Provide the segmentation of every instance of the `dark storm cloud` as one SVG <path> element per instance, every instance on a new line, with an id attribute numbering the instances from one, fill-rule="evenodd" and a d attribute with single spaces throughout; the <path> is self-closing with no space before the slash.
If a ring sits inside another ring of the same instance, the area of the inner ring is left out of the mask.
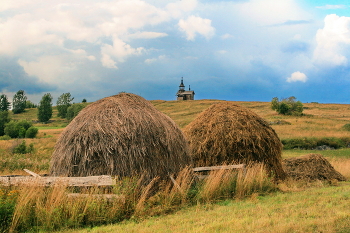
<path id="1" fill-rule="evenodd" d="M 51 85 L 40 83 L 36 77 L 28 76 L 24 70 L 22 66 L 20 66 L 14 58 L 4 57 L 0 57 L 0 91 L 6 90 L 11 92 L 15 92 L 19 90 L 23 90 L 29 94 L 34 94 L 51 91 L 56 89 Z"/>

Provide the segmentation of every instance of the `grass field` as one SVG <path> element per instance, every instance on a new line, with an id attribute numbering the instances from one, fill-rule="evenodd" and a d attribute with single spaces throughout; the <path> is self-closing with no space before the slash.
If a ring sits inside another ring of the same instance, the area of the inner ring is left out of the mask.
<path id="1" fill-rule="evenodd" d="M 350 232 L 350 216 L 349 212 L 350 204 L 350 182 L 340 186 L 334 187 L 315 187 L 296 192 L 279 192 L 264 196 L 254 195 L 244 200 L 229 200 L 207 205 L 199 205 L 181 210 L 176 213 L 167 216 L 155 217 L 139 222 L 129 220 L 119 224 L 89 229 L 65 231 L 68 233 L 78 233 L 89 232 L 93 233 L 102 232 L 132 232 L 153 233 L 174 232 L 178 233 L 185 232 L 191 233 L 200 232 L 257 232 L 261 233 L 270 232 Z"/>
<path id="2" fill-rule="evenodd" d="M 109 226 L 84 229 L 80 232 L 350 232 L 350 182 L 345 182 L 328 184 L 320 182 L 313 183 L 293 182 L 286 182 L 278 185 L 276 191 L 262 192 L 258 191 L 250 193 L 247 197 L 238 199 L 233 197 L 222 198 L 190 204 L 186 202 L 178 205 L 172 206 L 178 194 L 174 194 L 174 199 L 164 199 L 167 204 L 162 203 L 160 211 L 156 205 L 149 210 L 161 216 L 148 218 L 147 209 L 142 209 L 143 213 L 119 224 Z M 285 116 L 279 115 L 270 108 L 270 102 L 233 102 L 239 105 L 249 108 L 268 121 L 281 139 L 299 138 L 350 137 L 350 132 L 342 127 L 350 122 L 350 105 L 309 103 L 304 104 L 304 116 Z M 12 119 L 24 119 L 32 121 L 39 130 L 38 138 L 30 139 L 25 139 L 27 144 L 33 143 L 35 151 L 27 154 L 12 154 L 11 149 L 22 141 L 22 139 L 0 140 L 0 175 L 8 175 L 12 174 L 23 175 L 26 168 L 40 174 L 48 173 L 50 159 L 56 140 L 68 122 L 57 117 L 57 112 L 54 107 L 54 115 L 50 122 L 46 124 L 37 123 L 36 109 L 29 109 L 24 114 L 12 115 Z M 153 100 L 152 103 L 156 108 L 170 117 L 182 128 L 194 120 L 199 113 L 220 100 L 171 101 Z M 325 156 L 336 169 L 350 180 L 350 148 L 319 151 L 311 150 L 283 150 L 283 158 L 300 156 L 310 153 L 319 153 Z M 46 202 L 47 198 L 36 198 L 40 210 L 37 215 L 52 222 L 66 221 L 61 216 L 56 217 L 57 211 L 69 211 L 60 207 L 54 208 L 52 203 Z M 93 203 L 70 211 L 87 211 L 91 216 L 95 216 L 90 211 L 97 211 L 96 216 L 97 222 L 105 223 L 109 221 L 99 220 L 98 213 L 107 215 Z M 85 225 L 75 225 L 69 222 L 75 218 L 80 219 L 78 213 L 67 212 L 66 215 L 73 215 L 72 219 L 68 219 L 67 227 L 80 227 Z M 60 197 L 53 195 L 51 200 L 58 204 L 65 201 Z M 43 229 L 56 229 L 50 225 Z"/>

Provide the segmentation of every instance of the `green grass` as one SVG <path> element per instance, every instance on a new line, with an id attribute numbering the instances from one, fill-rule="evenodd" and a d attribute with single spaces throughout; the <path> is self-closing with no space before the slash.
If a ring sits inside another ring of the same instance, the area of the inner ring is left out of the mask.
<path id="1" fill-rule="evenodd" d="M 64 231 L 69 233 L 98 232 L 141 232 L 145 233 L 182 232 L 252 232 L 350 232 L 350 217 L 349 213 L 350 205 L 350 183 L 348 182 L 336 187 L 316 187 L 297 192 L 279 192 L 265 196 L 258 196 L 256 195 L 244 200 L 233 200 L 220 202 L 212 205 L 199 205 L 181 210 L 176 213 L 167 216 L 153 217 L 140 222 L 129 220 L 119 224 L 78 230 Z"/>
<path id="2" fill-rule="evenodd" d="M 261 189 L 246 195 L 244 199 L 236 200 L 236 196 L 226 192 L 233 188 L 229 186 L 217 193 L 214 185 L 201 190 L 212 190 L 208 192 L 203 191 L 195 203 L 178 202 L 177 196 L 162 195 L 149 200 L 140 201 L 138 212 L 132 219 L 116 225 L 94 228 L 87 228 L 81 232 L 232 232 L 295 232 L 350 232 L 349 220 L 349 182 L 339 183 L 337 187 L 322 183 L 307 184 L 301 183 L 286 182 L 279 185 L 281 191 L 271 190 L 263 193 Z M 283 125 L 271 125 L 281 139 L 330 137 L 335 138 L 350 137 L 350 131 L 345 130 L 343 126 L 350 122 L 350 113 L 348 105 L 332 104 L 304 104 L 307 108 L 303 111 L 307 116 L 300 117 L 279 115 L 270 109 L 270 102 L 233 102 L 248 108 L 270 122 L 281 120 L 291 123 Z M 35 126 L 39 128 L 38 138 L 25 140 L 29 143 L 34 143 L 35 152 L 31 154 L 15 155 L 9 152 L 17 140 L 0 140 L 0 173 L 5 174 L 23 174 L 22 168 L 26 168 L 38 173 L 47 173 L 50 159 L 56 141 L 68 121 L 57 117 L 57 110 L 54 106 L 53 119 L 47 124 L 37 123 L 36 109 L 29 109 L 23 114 L 11 115 L 13 119 L 33 121 Z M 81 212 L 71 213 L 80 221 L 76 224 L 73 219 L 64 219 L 65 215 L 57 215 L 58 211 L 67 211 L 71 206 L 59 207 L 48 203 L 37 203 L 41 209 L 36 213 L 38 218 L 56 220 L 57 230 L 61 225 L 70 227 L 87 226 L 86 222 L 90 221 L 98 224 L 110 222 L 101 213 L 111 216 L 110 212 L 100 209 L 96 203 L 78 210 L 90 212 L 83 218 Z M 221 100 L 169 101 L 156 100 L 151 101 L 158 110 L 169 116 L 183 129 L 201 112 Z M 336 169 L 349 179 L 350 175 L 350 147 L 341 149 L 324 151 L 312 150 L 300 150 L 296 149 L 283 151 L 283 158 L 300 156 L 311 153 L 316 153 L 324 155 Z M 37 193 L 33 192 L 33 198 L 37 201 Z M 51 197 L 59 205 L 59 198 Z M 48 201 L 44 195 L 39 201 Z M 46 221 L 48 225 L 46 229 L 50 229 L 50 221 Z M 45 229 L 40 227 L 32 231 Z M 149 217 L 152 215 L 159 215 L 159 217 Z M 103 207 L 109 208 L 105 202 Z M 23 197 L 23 201 L 29 200 Z"/>
<path id="3" fill-rule="evenodd" d="M 296 149 L 292 150 L 283 150 L 282 156 L 283 158 L 296 157 L 312 153 L 322 154 L 324 156 L 328 158 L 339 158 L 350 159 L 350 148 L 342 148 L 344 149 L 330 150 L 300 150 Z"/>

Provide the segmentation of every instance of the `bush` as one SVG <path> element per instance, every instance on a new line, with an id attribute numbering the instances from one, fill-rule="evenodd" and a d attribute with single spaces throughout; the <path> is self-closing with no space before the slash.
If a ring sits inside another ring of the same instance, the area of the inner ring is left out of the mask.
<path id="1" fill-rule="evenodd" d="M 347 131 L 350 131 L 350 124 L 345 124 L 342 128 Z"/>
<path id="2" fill-rule="evenodd" d="M 299 138 L 285 139 L 281 140 L 284 147 L 284 149 L 305 149 L 310 150 L 314 149 L 319 146 L 328 146 L 335 149 L 343 148 L 348 147 L 349 144 L 350 146 L 350 139 L 348 138 L 335 138 L 331 137 L 329 138 Z"/>
<path id="3" fill-rule="evenodd" d="M 19 137 L 19 133 L 20 127 L 18 127 L 17 122 L 13 121 L 8 122 L 10 123 L 5 124 L 5 126 L 4 133 L 12 138 L 17 138 Z"/>
<path id="4" fill-rule="evenodd" d="M 19 127 L 23 127 L 26 131 L 27 130 L 32 126 L 32 122 L 31 122 L 24 120 L 20 120 L 22 121 L 18 121 L 17 124 Z"/>
<path id="5" fill-rule="evenodd" d="M 26 132 L 25 135 L 26 138 L 35 138 L 38 132 L 38 128 L 34 127 L 30 127 Z"/>
<path id="6" fill-rule="evenodd" d="M 15 153 L 19 154 L 23 154 L 30 153 L 34 152 L 34 144 L 31 143 L 28 147 L 26 144 L 26 141 L 24 140 L 23 139 L 22 143 L 19 144 L 13 148 L 12 153 L 17 154 Z"/>
<path id="7" fill-rule="evenodd" d="M 2 136 L 0 136 L 0 140 L 9 140 L 12 138 L 10 136 L 6 135 Z"/>
<path id="8" fill-rule="evenodd" d="M 1 221 L 0 228 L 0 232 L 9 232 L 9 229 L 11 225 L 13 216 L 15 209 L 16 202 L 18 194 L 18 191 L 14 190 L 10 191 L 11 190 L 4 190 L 3 187 L 0 191 L 0 217 Z"/>
<path id="9" fill-rule="evenodd" d="M 302 115 L 303 110 L 303 106 L 301 102 L 300 101 L 296 101 L 296 98 L 293 96 L 290 97 L 285 99 L 281 99 L 283 100 L 279 101 L 280 100 L 276 97 L 274 97 L 271 102 L 271 109 L 276 111 L 280 114 L 287 115 L 295 115 L 299 116 Z"/>
<path id="10" fill-rule="evenodd" d="M 31 128 L 35 128 L 33 127 L 32 127 L 32 123 L 25 120 L 22 120 L 17 122 L 15 121 L 11 121 L 5 125 L 4 133 L 10 137 L 13 138 L 23 138 L 27 137 L 27 131 Z M 33 135 L 34 132 L 32 131 L 35 129 L 31 129 L 31 132 L 28 133 L 29 135 Z M 36 132 L 34 137 L 36 136 L 37 132 Z M 34 136 L 30 136 L 32 137 Z"/>

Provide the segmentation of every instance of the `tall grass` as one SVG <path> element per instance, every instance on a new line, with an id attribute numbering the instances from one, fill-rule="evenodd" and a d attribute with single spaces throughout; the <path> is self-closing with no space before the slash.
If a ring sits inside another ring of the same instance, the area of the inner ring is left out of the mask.
<path id="1" fill-rule="evenodd" d="M 120 180 L 113 189 L 102 189 L 94 188 L 79 190 L 87 195 L 81 196 L 75 196 L 68 198 L 74 189 L 63 184 L 50 187 L 44 187 L 34 184 L 23 186 L 18 191 L 18 196 L 11 225 L 9 231 L 12 232 L 33 230 L 38 231 L 52 231 L 64 228 L 74 228 L 113 223 L 126 219 L 142 219 L 151 216 L 165 214 L 184 207 L 200 203 L 205 204 L 230 198 L 243 198 L 253 194 L 267 193 L 276 190 L 276 186 L 266 174 L 262 165 L 252 166 L 245 171 L 238 171 L 221 170 L 210 173 L 208 177 L 199 182 L 195 180 L 191 169 L 187 168 L 182 171 L 174 178 L 174 182 L 155 179 L 143 187 L 139 179 L 131 178 Z M 116 195 L 109 198 L 103 196 L 107 191 Z"/>

